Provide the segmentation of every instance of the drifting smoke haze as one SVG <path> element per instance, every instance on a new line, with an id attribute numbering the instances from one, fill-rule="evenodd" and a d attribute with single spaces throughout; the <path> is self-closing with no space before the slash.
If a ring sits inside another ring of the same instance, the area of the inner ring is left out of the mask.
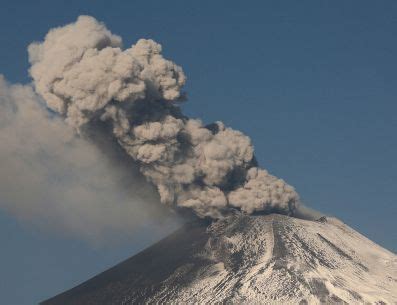
<path id="1" fill-rule="evenodd" d="M 160 205 L 158 196 L 154 190 L 144 179 L 135 164 L 129 161 L 115 145 L 107 145 L 108 149 L 104 151 L 98 144 L 76 136 L 75 131 L 60 118 L 49 113 L 31 87 L 27 85 L 8 85 L 0 74 L 0 165 L 1 169 L 0 180 L 0 207 L 13 214 L 25 222 L 31 222 L 45 229 L 49 228 L 96 243 L 109 238 L 114 238 L 114 233 L 118 234 L 132 232 L 149 226 L 153 229 L 160 228 L 168 222 L 175 219 Z M 103 139 L 103 143 L 111 144 L 109 140 Z"/>
<path id="2" fill-rule="evenodd" d="M 77 231 L 93 222 L 90 232 L 112 228 L 130 230 L 148 220 L 140 214 L 164 215 L 151 206 L 158 200 L 174 209 L 190 210 L 200 217 L 218 218 L 236 210 L 248 213 L 275 211 L 293 216 L 299 206 L 299 197 L 293 187 L 257 166 L 251 141 L 249 137 L 218 122 L 205 126 L 200 120 L 188 118 L 181 113 L 178 102 L 184 98 L 183 88 L 186 78 L 181 67 L 161 55 L 161 45 L 152 40 L 141 39 L 133 46 L 123 49 L 121 37 L 111 33 L 103 24 L 88 16 L 80 16 L 76 22 L 50 31 L 42 42 L 32 43 L 28 49 L 34 88 L 48 108 L 57 115 L 51 114 L 40 105 L 40 100 L 29 86 L 9 86 L 1 79 L 1 107 L 0 136 L 2 140 L 1 162 L 12 161 L 6 167 L 9 175 L 2 174 L 2 194 L 8 209 L 19 215 L 41 214 L 48 216 L 48 221 L 62 221 L 63 225 Z M 12 194 L 26 186 L 25 190 L 14 198 Z M 61 197 L 61 204 L 52 204 Z M 143 175 L 150 184 L 142 180 Z"/>

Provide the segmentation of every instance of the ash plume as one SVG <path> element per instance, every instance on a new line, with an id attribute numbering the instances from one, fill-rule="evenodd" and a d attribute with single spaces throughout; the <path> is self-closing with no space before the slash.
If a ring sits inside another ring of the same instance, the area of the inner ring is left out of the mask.
<path id="1" fill-rule="evenodd" d="M 63 119 L 48 112 L 42 101 L 30 85 L 9 85 L 1 74 L 0 77 L 0 208 L 15 216 L 24 223 L 33 224 L 41 229 L 54 231 L 58 234 L 81 238 L 93 244 L 100 245 L 111 240 L 120 241 L 137 231 L 148 230 L 160 231 L 169 230 L 171 226 L 175 226 L 178 221 L 166 208 L 159 204 L 159 197 L 153 187 L 149 185 L 139 171 L 136 164 L 112 139 L 108 139 L 97 133 L 95 139 L 88 139 L 76 135 L 74 129 L 67 125 Z"/>
<path id="2" fill-rule="evenodd" d="M 186 78 L 182 68 L 162 56 L 160 45 L 153 40 L 141 39 L 129 48 L 123 49 L 121 37 L 113 34 L 101 23 L 89 16 L 80 16 L 75 23 L 53 29 L 47 34 L 43 42 L 32 43 L 29 47 L 30 71 L 36 91 L 44 100 L 48 108 L 57 113 L 82 136 L 101 130 L 101 125 L 110 128 L 114 139 L 135 163 L 148 181 L 156 187 L 162 203 L 177 209 L 190 209 L 200 217 L 219 218 L 233 210 L 239 210 L 247 214 L 273 211 L 293 215 L 299 205 L 299 196 L 292 186 L 257 166 L 251 141 L 249 137 L 218 122 L 205 126 L 200 120 L 188 118 L 181 113 L 178 102 L 184 98 L 183 88 Z"/>

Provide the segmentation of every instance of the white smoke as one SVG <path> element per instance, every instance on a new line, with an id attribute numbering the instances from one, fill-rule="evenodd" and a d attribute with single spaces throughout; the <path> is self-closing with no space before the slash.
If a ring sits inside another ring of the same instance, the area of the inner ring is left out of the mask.
<path id="1" fill-rule="evenodd" d="M 33 43 L 29 47 L 29 55 L 32 66 L 30 71 L 36 90 L 44 99 L 48 107 L 62 116 L 77 131 L 82 134 L 96 126 L 110 124 L 115 138 L 119 144 L 138 165 L 147 180 L 156 186 L 162 203 L 174 207 L 192 209 L 198 216 L 217 218 L 235 209 L 248 213 L 275 210 L 282 213 L 293 214 L 298 207 L 299 197 L 293 188 L 282 180 L 257 167 L 250 138 L 240 132 L 225 126 L 220 121 L 205 127 L 199 120 L 188 118 L 182 115 L 177 103 L 183 96 L 182 88 L 185 82 L 185 76 L 181 68 L 161 55 L 161 46 L 152 40 L 141 39 L 135 45 L 123 50 L 121 38 L 111 33 L 103 24 L 88 16 L 81 16 L 75 23 L 51 30 L 42 42 Z"/>
<path id="2" fill-rule="evenodd" d="M 158 203 L 159 199 L 155 192 L 140 175 L 139 170 L 117 150 L 102 150 L 98 145 L 77 136 L 74 130 L 60 118 L 48 112 L 30 85 L 8 85 L 1 74 L 0 76 L 0 207 L 15 215 L 22 220 L 34 223 L 44 228 L 50 228 L 86 239 L 92 242 L 100 242 L 103 238 L 123 235 L 128 238 L 130 232 L 150 226 L 152 228 L 162 228 L 161 221 L 170 217 Z"/>

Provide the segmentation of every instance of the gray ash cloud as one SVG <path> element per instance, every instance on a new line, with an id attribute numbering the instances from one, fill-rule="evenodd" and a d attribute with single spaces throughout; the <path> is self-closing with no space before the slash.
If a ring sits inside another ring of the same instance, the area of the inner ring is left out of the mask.
<path id="1" fill-rule="evenodd" d="M 89 16 L 80 16 L 76 22 L 50 31 L 42 42 L 32 43 L 29 47 L 29 57 L 32 65 L 30 71 L 36 91 L 44 100 L 48 108 L 59 114 L 77 133 L 84 135 L 85 130 L 100 122 L 110 125 L 115 140 L 136 163 L 147 180 L 157 188 L 162 203 L 171 207 L 192 209 L 199 217 L 219 218 L 235 208 L 249 214 L 273 209 L 286 214 L 293 214 L 299 204 L 299 196 L 292 186 L 257 166 L 251 141 L 248 136 L 219 122 L 206 126 L 199 120 L 183 116 L 177 102 L 184 97 L 183 90 L 186 78 L 182 68 L 161 55 L 162 47 L 153 40 L 141 39 L 129 48 L 123 49 L 121 37 L 113 34 L 101 23 Z"/>

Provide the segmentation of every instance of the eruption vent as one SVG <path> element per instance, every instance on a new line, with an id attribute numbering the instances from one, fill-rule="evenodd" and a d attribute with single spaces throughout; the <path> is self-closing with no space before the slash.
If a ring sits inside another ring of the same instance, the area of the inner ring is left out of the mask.
<path id="1" fill-rule="evenodd" d="M 112 133 L 119 144 L 132 159 L 139 164 L 140 170 L 148 180 L 156 186 L 163 204 L 181 208 L 190 208 L 200 217 L 218 218 L 232 210 L 238 209 L 249 214 L 254 212 L 275 210 L 287 214 L 294 214 L 300 198 L 293 188 L 282 180 L 269 174 L 266 170 L 257 167 L 250 138 L 242 133 L 232 129 L 219 122 L 206 126 L 199 120 L 186 117 L 180 111 L 178 103 L 183 97 L 182 89 L 186 79 L 181 67 L 161 55 L 161 46 L 153 40 L 140 39 L 135 45 L 123 50 L 121 37 L 111 33 L 103 24 L 88 16 L 80 16 L 76 22 L 50 31 L 42 42 L 33 43 L 29 47 L 29 56 L 32 66 L 30 71 L 36 90 L 44 99 L 48 107 L 62 116 L 79 133 L 84 134 L 85 130 L 94 128 L 99 124 L 111 125 Z"/>

